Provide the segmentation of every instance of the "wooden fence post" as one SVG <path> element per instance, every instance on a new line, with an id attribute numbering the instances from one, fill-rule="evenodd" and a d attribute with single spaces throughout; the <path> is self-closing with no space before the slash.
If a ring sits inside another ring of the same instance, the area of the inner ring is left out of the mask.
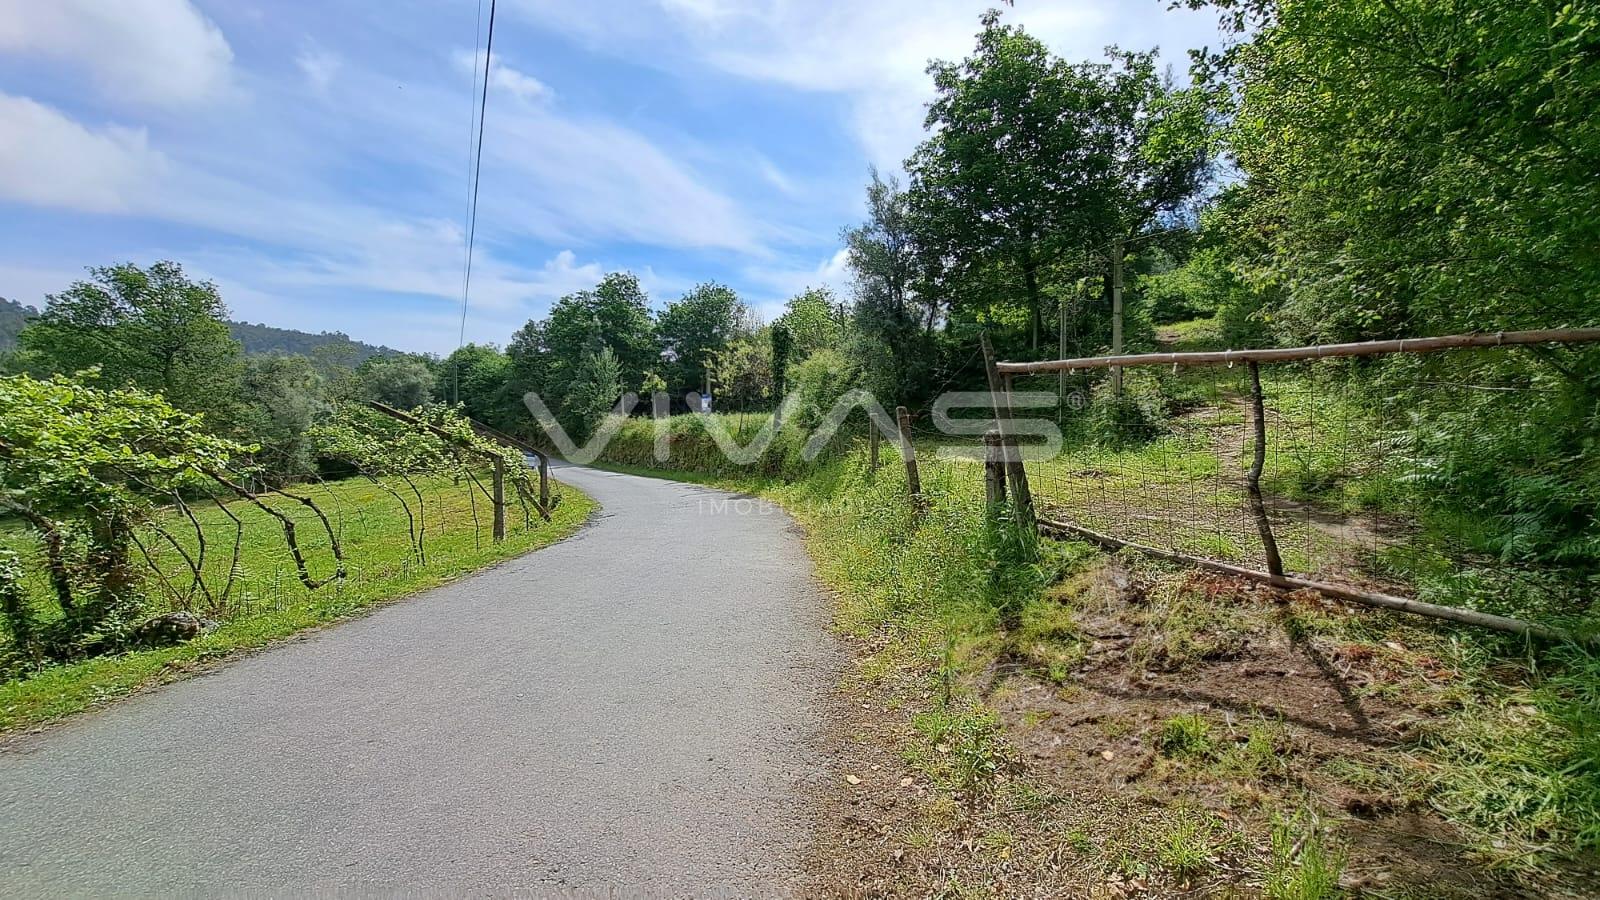
<path id="1" fill-rule="evenodd" d="M 539 492 L 539 503 L 540 509 L 546 519 L 550 518 L 552 510 L 550 503 L 550 481 L 548 457 L 543 454 L 538 454 Z"/>
<path id="2" fill-rule="evenodd" d="M 1275 579 L 1283 579 L 1284 568 L 1267 513 L 1260 485 L 1265 463 L 1266 449 L 1266 433 L 1264 399 L 1258 362 L 1251 360 L 1248 364 L 1251 387 L 1251 400 L 1254 449 L 1252 464 L 1247 480 L 1249 501 L 1263 545 L 1268 572 Z"/>
<path id="3" fill-rule="evenodd" d="M 999 430 L 990 430 L 984 435 L 985 453 L 985 494 L 987 503 L 992 507 L 1004 502 L 1006 498 L 1006 475 L 1002 442 Z"/>
<path id="4" fill-rule="evenodd" d="M 905 463 L 907 475 L 908 491 L 914 502 L 920 507 L 922 503 L 922 493 L 919 469 L 910 435 L 911 421 L 909 412 L 905 406 L 898 406 L 896 412 L 899 431 L 899 443 L 901 454 Z"/>
<path id="5" fill-rule="evenodd" d="M 1003 458 L 1002 462 L 1008 477 L 1011 495 L 1021 514 L 1029 520 L 1026 524 L 1032 526 L 1033 506 L 1029 487 L 1019 448 L 1010 432 L 1011 409 L 1009 380 L 1003 382 L 997 367 L 993 347 L 987 333 L 983 333 L 980 338 L 995 417 L 996 429 L 1000 438 Z"/>
<path id="6" fill-rule="evenodd" d="M 875 473 L 880 465 L 880 451 L 881 433 L 877 422 L 869 417 L 869 472 Z"/>
<path id="7" fill-rule="evenodd" d="M 505 465 L 503 457 L 497 454 L 493 458 L 493 480 L 492 489 L 493 511 L 493 540 L 498 543 L 503 541 L 505 537 L 505 514 L 506 508 L 504 491 L 505 481 Z"/>

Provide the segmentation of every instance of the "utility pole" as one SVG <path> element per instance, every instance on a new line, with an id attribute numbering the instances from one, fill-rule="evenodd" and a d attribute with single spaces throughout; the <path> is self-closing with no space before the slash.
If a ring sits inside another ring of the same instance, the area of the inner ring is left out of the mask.
<path id="1" fill-rule="evenodd" d="M 1124 248 L 1123 239 L 1119 236 L 1113 244 L 1111 264 L 1112 270 L 1112 356 L 1119 356 L 1123 354 L 1123 280 Z M 1122 367 L 1113 367 L 1111 371 L 1114 394 L 1119 400 L 1122 396 L 1123 390 Z"/>

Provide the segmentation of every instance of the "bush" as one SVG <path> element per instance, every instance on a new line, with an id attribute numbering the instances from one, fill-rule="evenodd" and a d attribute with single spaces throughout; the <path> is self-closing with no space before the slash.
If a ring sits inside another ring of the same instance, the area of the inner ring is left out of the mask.
<path id="1" fill-rule="evenodd" d="M 1115 449 L 1137 447 L 1154 441 L 1167 431 L 1165 421 L 1169 414 L 1168 403 L 1157 377 L 1145 371 L 1127 368 L 1124 372 L 1124 388 L 1121 397 L 1116 396 L 1111 378 L 1107 378 L 1093 389 L 1088 419 L 1091 437 L 1098 444 Z"/>
<path id="2" fill-rule="evenodd" d="M 788 370 L 787 377 L 789 390 L 800 398 L 803 405 L 796 415 L 798 423 L 809 428 L 815 426 L 840 397 L 854 386 L 854 372 L 844 355 L 834 349 L 822 349 L 814 352 Z"/>

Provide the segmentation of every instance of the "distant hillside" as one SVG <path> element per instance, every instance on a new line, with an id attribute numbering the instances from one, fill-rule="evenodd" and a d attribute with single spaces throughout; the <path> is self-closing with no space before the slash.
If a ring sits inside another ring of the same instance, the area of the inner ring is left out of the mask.
<path id="1" fill-rule="evenodd" d="M 26 324 L 29 318 L 38 313 L 34 308 L 0 297 L 0 351 L 8 351 L 17 347 L 17 336 Z"/>
<path id="2" fill-rule="evenodd" d="M 320 347 L 323 353 L 333 353 L 338 361 L 353 366 L 373 356 L 398 354 L 394 349 L 353 340 L 342 332 L 324 332 L 319 334 L 252 323 L 229 322 L 230 333 L 242 344 L 246 354 L 277 354 L 315 356 Z"/>
<path id="3" fill-rule="evenodd" d="M 399 351 L 354 340 L 341 332 L 324 332 L 319 334 L 252 323 L 228 322 L 230 333 L 242 344 L 246 354 L 275 354 L 316 356 L 320 347 L 322 354 L 332 354 L 332 361 L 353 366 L 375 355 L 396 355 Z M 38 314 L 34 308 L 0 297 L 0 352 L 16 349 L 18 335 L 31 317 Z"/>

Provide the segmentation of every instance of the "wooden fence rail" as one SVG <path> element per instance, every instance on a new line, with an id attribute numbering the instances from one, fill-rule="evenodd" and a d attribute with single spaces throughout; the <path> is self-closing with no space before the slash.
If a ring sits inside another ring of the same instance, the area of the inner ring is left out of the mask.
<path id="1" fill-rule="evenodd" d="M 1564 328 L 1523 331 L 1456 335 L 1291 348 L 1140 354 L 1026 362 L 996 362 L 987 335 L 982 340 L 990 389 L 993 396 L 996 429 L 984 439 L 990 456 L 997 456 L 1009 480 L 1013 499 L 1034 516 L 1032 492 L 1012 435 L 1011 380 L 1014 376 L 1094 369 L 1145 366 L 1191 366 L 1248 364 L 1247 424 L 1253 448 L 1244 482 L 1246 500 L 1261 543 L 1266 571 L 1152 546 L 1047 516 L 1038 516 L 1038 528 L 1045 534 L 1083 539 L 1110 549 L 1130 548 L 1147 554 L 1262 582 L 1281 589 L 1315 591 L 1340 600 L 1487 628 L 1539 639 L 1558 640 L 1572 637 L 1559 629 L 1468 609 L 1432 604 L 1358 587 L 1332 584 L 1286 572 L 1261 486 L 1268 445 L 1267 418 L 1260 372 L 1260 363 L 1376 356 L 1401 353 L 1426 353 L 1465 348 L 1486 348 L 1600 342 L 1600 328 Z M 992 502 L 1005 494 L 1005 487 L 994 483 L 1000 470 L 986 465 L 986 495 Z"/>
<path id="2" fill-rule="evenodd" d="M 1464 348 L 1483 348 L 1560 343 L 1564 344 L 1600 342 L 1600 328 L 1574 328 L 1452 335 L 1436 337 L 1283 348 L 1141 354 L 1027 362 L 999 362 L 996 367 L 999 373 L 1006 376 L 1060 372 L 1101 368 L 1170 365 L 1230 365 L 1237 362 L 1272 362 L 1370 356 L 1398 353 L 1425 353 Z"/>

